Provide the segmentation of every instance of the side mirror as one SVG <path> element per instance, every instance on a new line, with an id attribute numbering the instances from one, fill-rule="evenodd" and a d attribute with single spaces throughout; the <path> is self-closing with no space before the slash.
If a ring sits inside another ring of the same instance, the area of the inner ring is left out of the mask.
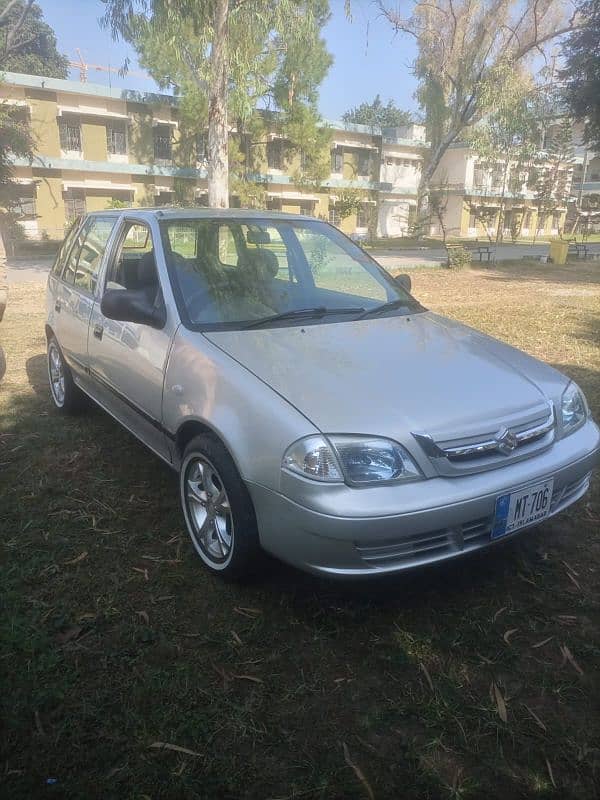
<path id="1" fill-rule="evenodd" d="M 399 274 L 394 277 L 395 281 L 404 289 L 410 293 L 412 284 L 411 277 L 407 274 Z"/>
<path id="2" fill-rule="evenodd" d="M 106 318 L 121 321 L 143 324 L 156 329 L 162 329 L 166 322 L 166 313 L 162 301 L 157 305 L 149 301 L 148 296 L 145 290 L 106 289 L 102 298 L 100 308 L 102 313 Z"/>

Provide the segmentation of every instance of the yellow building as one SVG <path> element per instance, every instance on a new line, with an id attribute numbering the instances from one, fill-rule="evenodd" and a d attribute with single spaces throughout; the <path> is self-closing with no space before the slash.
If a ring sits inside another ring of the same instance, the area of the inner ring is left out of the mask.
<path id="1" fill-rule="evenodd" d="M 0 88 L 0 100 L 21 107 L 35 140 L 34 162 L 18 158 L 14 163 L 14 176 L 20 187 L 21 225 L 31 238 L 61 239 L 70 220 L 84 211 L 100 210 L 112 205 L 150 206 L 180 203 L 201 205 L 207 201 L 206 136 L 187 135 L 179 117 L 177 99 L 170 96 L 22 74 L 5 73 Z M 402 235 L 408 232 L 415 206 L 419 169 L 427 146 L 422 126 L 382 130 L 374 127 L 326 121 L 331 137 L 331 172 L 315 189 L 293 182 L 302 167 L 301 155 L 289 156 L 286 140 L 271 132 L 259 153 L 254 153 L 259 171 L 251 177 L 262 190 L 261 203 L 269 208 L 309 214 L 329 220 L 350 235 Z M 341 215 L 343 193 L 350 189 L 363 201 L 350 215 Z M 241 201 L 232 196 L 232 206 Z"/>
<path id="2" fill-rule="evenodd" d="M 505 164 L 501 159 L 492 164 L 484 163 L 467 144 L 457 143 L 448 149 L 434 175 L 434 181 L 446 194 L 443 222 L 447 235 L 478 238 L 496 237 L 501 224 L 501 239 L 556 236 L 563 230 L 567 211 L 566 203 L 561 201 L 544 205 L 538 198 L 536 192 L 528 184 L 530 168 L 514 163 Z M 560 175 L 555 181 L 565 187 L 565 194 L 569 194 L 572 177 L 572 168 L 568 163 L 559 164 Z M 441 225 L 433 223 L 431 232 L 434 236 L 441 234 Z M 536 169 L 556 168 L 537 163 Z"/>

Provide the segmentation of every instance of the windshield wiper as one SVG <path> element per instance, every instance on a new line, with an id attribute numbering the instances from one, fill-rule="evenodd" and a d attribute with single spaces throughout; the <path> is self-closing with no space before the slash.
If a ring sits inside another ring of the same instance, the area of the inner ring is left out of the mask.
<path id="1" fill-rule="evenodd" d="M 352 307 L 330 308 L 323 306 L 312 307 L 297 309 L 293 309 L 270 316 L 258 319 L 243 326 L 244 329 L 257 328 L 275 322 L 300 318 L 320 318 L 326 315 L 345 314 L 355 314 L 366 310 L 362 307 Z"/>
<path id="2" fill-rule="evenodd" d="M 368 309 L 357 317 L 358 320 L 390 311 L 403 307 L 416 311 L 422 310 L 423 308 L 419 302 L 411 298 L 400 298 L 386 302 Z"/>

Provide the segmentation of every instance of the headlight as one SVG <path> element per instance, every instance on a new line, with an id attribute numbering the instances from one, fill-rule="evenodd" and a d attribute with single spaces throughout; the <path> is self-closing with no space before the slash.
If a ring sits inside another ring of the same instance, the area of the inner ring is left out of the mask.
<path id="1" fill-rule="evenodd" d="M 582 425 L 588 417 L 588 411 L 586 402 L 582 392 L 576 384 L 571 381 L 562 395 L 561 408 L 562 425 L 563 435 L 571 433 Z"/>
<path id="2" fill-rule="evenodd" d="M 345 479 L 347 483 L 356 485 L 419 480 L 423 475 L 408 452 L 399 444 L 390 440 L 363 436 L 330 435 L 326 437 L 312 436 L 294 443 L 284 455 L 282 466 L 306 477 L 329 482 L 341 482 Z"/>
<path id="3" fill-rule="evenodd" d="M 330 446 L 322 436 L 310 436 L 296 442 L 290 446 L 284 455 L 282 463 L 282 467 L 312 479 L 325 482 L 343 482 L 344 478 L 336 458 Z"/>

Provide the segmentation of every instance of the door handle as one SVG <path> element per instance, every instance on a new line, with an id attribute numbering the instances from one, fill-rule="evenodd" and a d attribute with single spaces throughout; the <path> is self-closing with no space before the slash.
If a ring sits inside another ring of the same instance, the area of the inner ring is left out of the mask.
<path id="1" fill-rule="evenodd" d="M 102 325 L 98 324 L 96 324 L 93 330 L 93 334 L 97 339 L 101 340 L 103 335 L 103 329 Z"/>
<path id="2" fill-rule="evenodd" d="M 56 312 L 60 312 L 61 310 L 61 304 L 60 300 L 56 300 L 54 308 Z"/>

